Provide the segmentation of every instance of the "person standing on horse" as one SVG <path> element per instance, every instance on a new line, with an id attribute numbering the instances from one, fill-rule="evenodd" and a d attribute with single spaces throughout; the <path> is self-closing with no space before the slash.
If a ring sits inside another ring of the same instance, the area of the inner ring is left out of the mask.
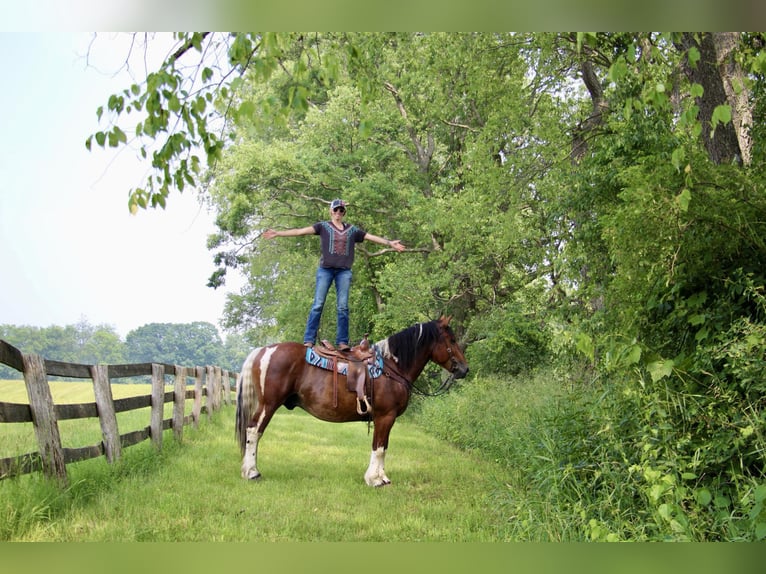
<path id="1" fill-rule="evenodd" d="M 330 220 L 318 222 L 311 226 L 277 231 L 270 228 L 263 233 L 264 239 L 309 235 L 320 235 L 321 256 L 316 276 L 314 300 L 307 321 L 304 337 L 304 346 L 314 346 L 325 301 L 331 284 L 335 283 L 337 306 L 337 322 L 336 347 L 343 352 L 349 349 L 349 316 L 348 299 L 352 276 L 352 268 L 355 244 L 367 240 L 392 248 L 399 252 L 405 251 L 405 246 L 398 240 L 388 240 L 370 233 L 356 226 L 344 222 L 347 203 L 341 199 L 333 199 L 330 205 Z"/>

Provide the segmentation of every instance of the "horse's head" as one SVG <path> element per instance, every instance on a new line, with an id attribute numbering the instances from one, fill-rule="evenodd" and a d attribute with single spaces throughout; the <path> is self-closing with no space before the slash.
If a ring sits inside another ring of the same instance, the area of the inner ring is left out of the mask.
<path id="1" fill-rule="evenodd" d="M 455 378 L 463 378 L 467 375 L 469 368 L 462 351 L 457 343 L 454 333 L 450 327 L 451 316 L 443 316 L 436 322 L 440 333 L 438 340 L 434 346 L 432 351 L 431 360 L 439 365 L 453 374 Z"/>

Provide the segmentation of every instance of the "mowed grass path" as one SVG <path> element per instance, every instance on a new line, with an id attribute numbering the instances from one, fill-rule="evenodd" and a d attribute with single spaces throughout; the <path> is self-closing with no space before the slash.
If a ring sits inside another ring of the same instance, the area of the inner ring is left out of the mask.
<path id="1" fill-rule="evenodd" d="M 171 431 L 166 431 L 163 450 L 159 454 L 149 442 L 126 449 L 123 463 L 111 467 L 102 458 L 69 465 L 71 487 L 60 496 L 41 486 L 42 478 L 31 476 L 0 482 L 0 500 L 8 514 L 16 496 L 25 512 L 34 512 L 8 540 L 36 541 L 506 541 L 506 521 L 500 501 L 509 496 L 502 468 L 473 454 L 464 452 L 430 436 L 415 424 L 416 415 L 399 419 L 392 432 L 385 469 L 394 484 L 380 489 L 368 488 L 362 477 L 369 461 L 371 438 L 365 423 L 332 424 L 319 421 L 298 410 L 291 412 L 280 409 L 260 443 L 258 466 L 264 478 L 253 482 L 240 479 L 240 453 L 234 437 L 234 406 L 226 406 L 209 421 L 204 416 L 198 429 L 187 428 L 182 446 L 173 442 Z"/>

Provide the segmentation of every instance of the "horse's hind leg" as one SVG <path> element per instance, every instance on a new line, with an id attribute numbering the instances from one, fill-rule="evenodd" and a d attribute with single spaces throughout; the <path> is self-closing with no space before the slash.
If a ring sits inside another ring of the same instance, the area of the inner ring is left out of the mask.
<path id="1" fill-rule="evenodd" d="M 261 475 L 257 468 L 257 455 L 258 445 L 261 438 L 276 409 L 260 406 L 254 418 L 254 422 L 246 428 L 246 439 L 245 450 L 242 463 L 241 472 L 242 478 L 255 480 L 261 477 Z"/>
<path id="2" fill-rule="evenodd" d="M 248 427 L 246 431 L 246 442 L 245 451 L 242 463 L 241 472 L 242 478 L 249 479 L 258 479 L 261 475 L 256 466 L 258 443 L 263 433 L 259 433 L 255 427 Z"/>

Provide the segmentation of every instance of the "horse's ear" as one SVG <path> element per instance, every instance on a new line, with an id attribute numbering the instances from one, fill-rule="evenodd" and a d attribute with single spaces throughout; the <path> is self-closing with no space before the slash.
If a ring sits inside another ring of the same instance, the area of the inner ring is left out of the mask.
<path id="1" fill-rule="evenodd" d="M 445 316 L 443 313 L 439 321 L 444 327 L 448 326 L 452 318 L 452 316 Z"/>

